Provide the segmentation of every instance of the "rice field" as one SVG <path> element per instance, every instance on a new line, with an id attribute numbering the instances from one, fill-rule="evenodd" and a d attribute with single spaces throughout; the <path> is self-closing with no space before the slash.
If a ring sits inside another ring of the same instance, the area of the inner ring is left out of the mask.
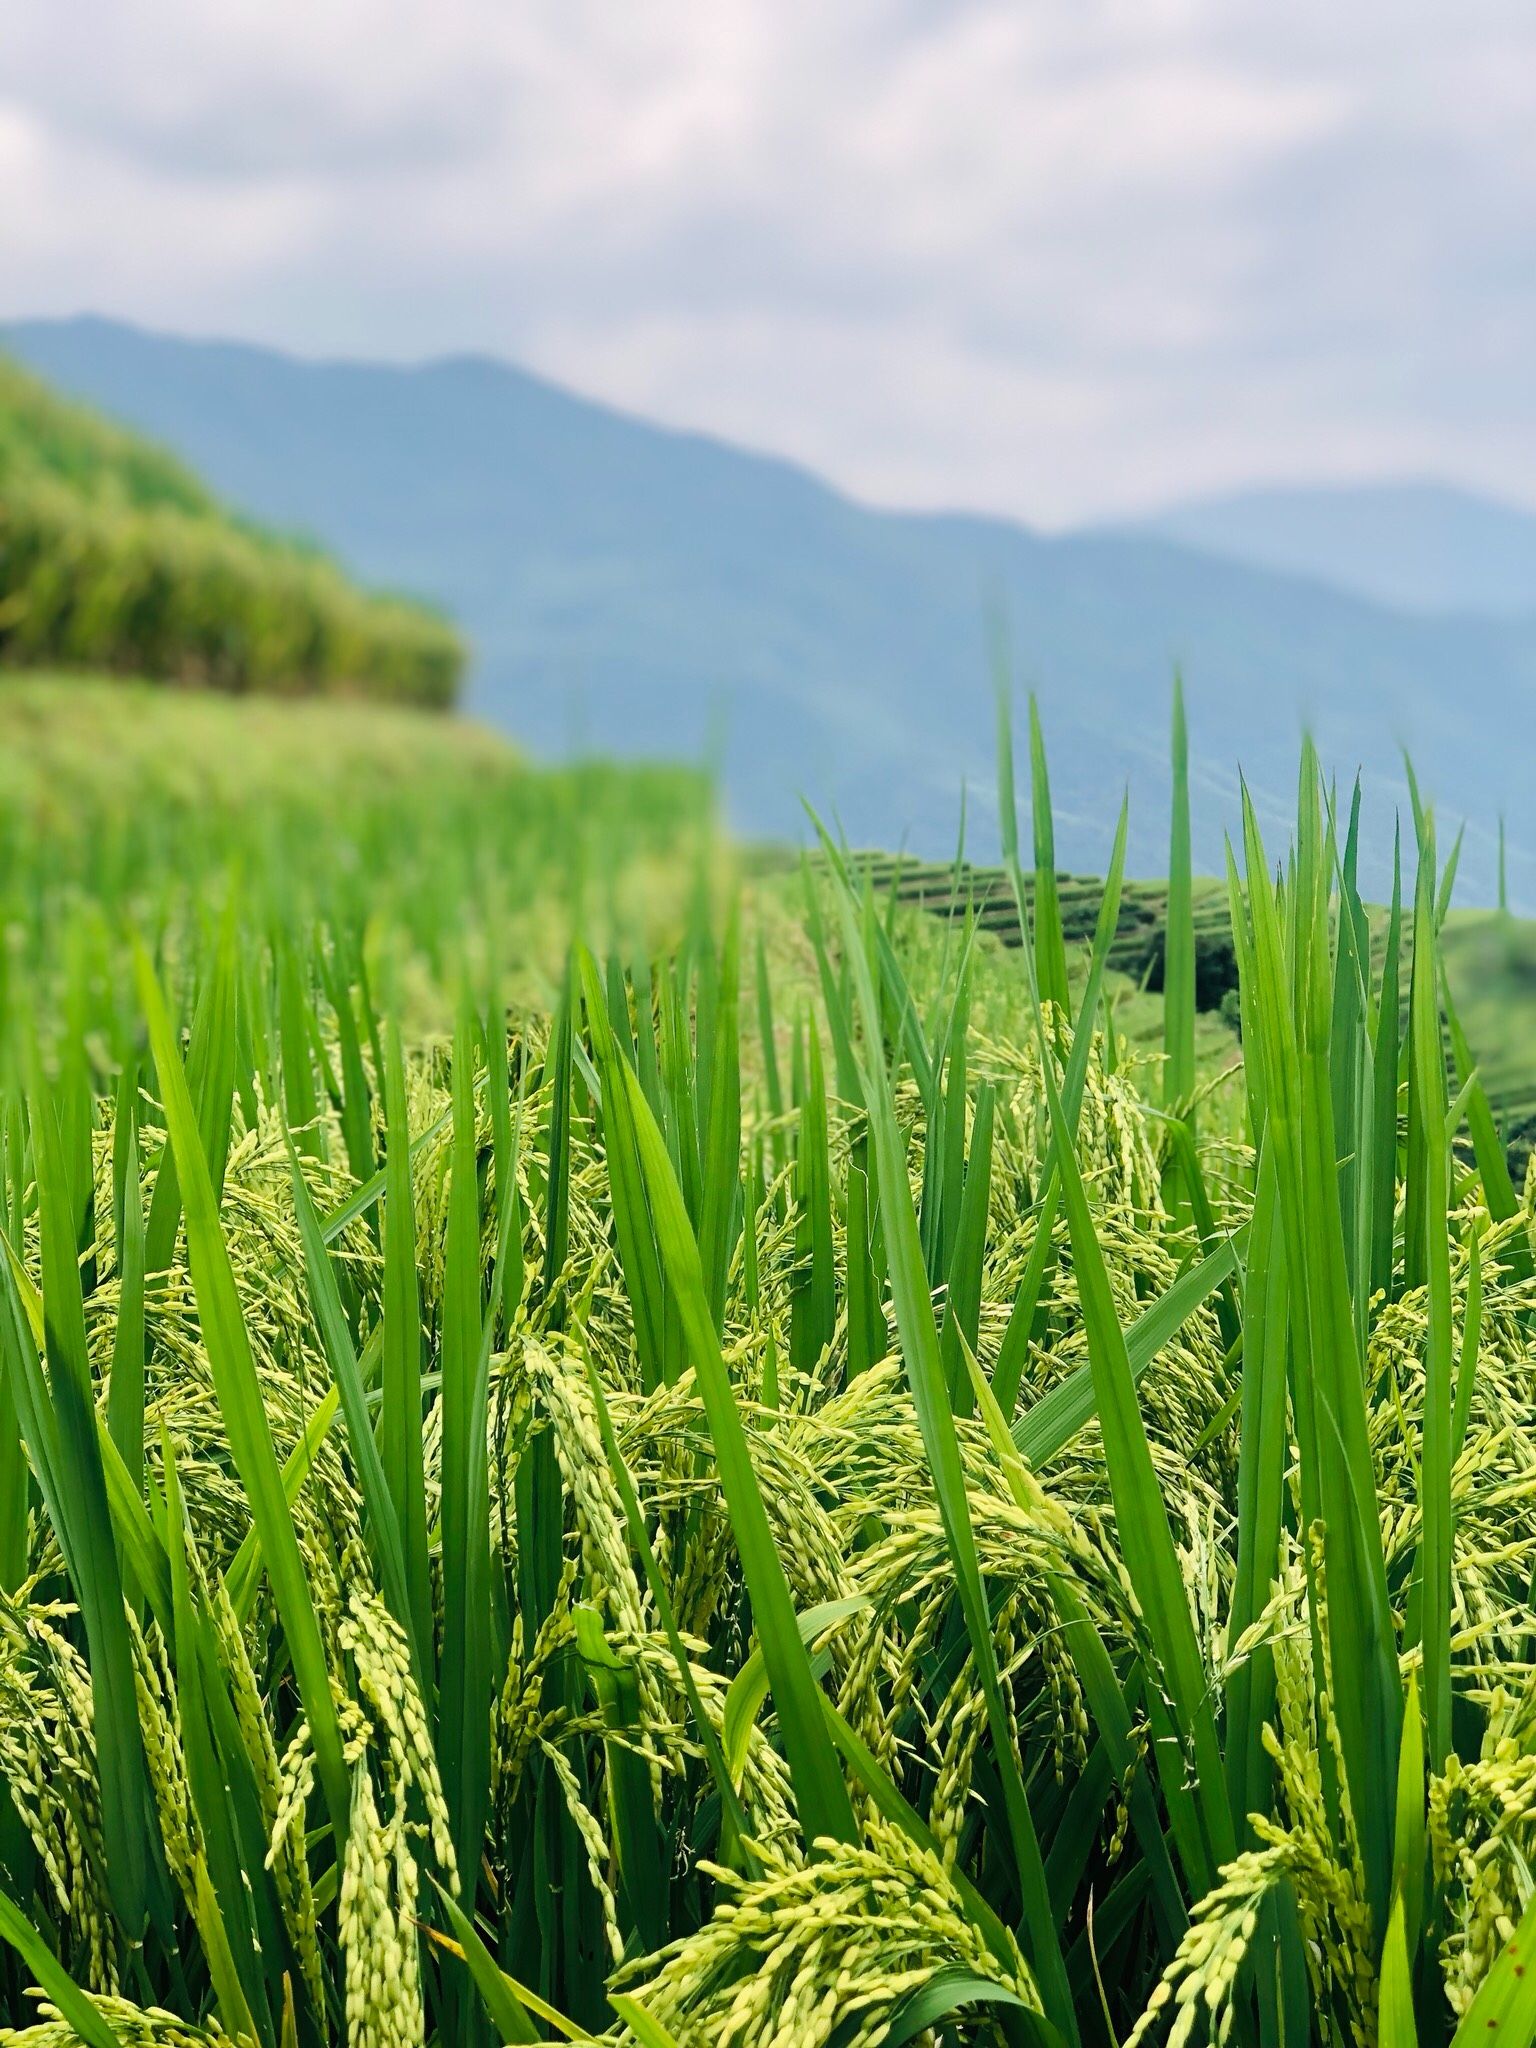
<path id="1" fill-rule="evenodd" d="M 914 910 L 829 838 L 801 875 L 743 878 L 691 777 L 536 771 L 471 736 L 457 765 L 406 723 L 365 760 L 328 726 L 245 744 L 221 796 L 147 743 L 136 769 L 66 757 L 6 788 L 0 1153 L 0 2042 L 386 2048 L 599 2040 L 645 2048 L 871 2048 L 1004 2041 L 1010 2048 L 1530 2042 L 1536 2034 L 1531 1857 L 1536 1844 L 1536 1281 L 1529 1217 L 1442 972 L 1448 886 L 1430 814 L 1403 821 L 1410 856 L 1378 942 L 1354 881 L 1360 839 L 1393 823 L 1334 811 L 1309 750 L 1288 847 L 1246 822 L 1226 886 L 1242 1037 L 1200 1015 L 1182 717 L 1176 711 L 1163 989 L 1133 1002 L 1111 964 L 1125 886 L 1123 819 L 1087 938 L 1067 938 L 1039 722 L 1025 751 L 1032 849 L 1021 847 L 1007 716 L 998 741 L 1004 865 L 1022 945 L 1002 948 L 957 888 L 945 919 Z"/>

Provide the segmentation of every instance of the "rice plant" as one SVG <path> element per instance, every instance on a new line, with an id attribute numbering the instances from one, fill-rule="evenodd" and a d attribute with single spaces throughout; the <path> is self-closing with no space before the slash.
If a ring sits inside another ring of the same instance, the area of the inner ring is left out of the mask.
<path id="1" fill-rule="evenodd" d="M 1124 876 L 1122 816 L 1090 945 L 1068 949 L 1059 915 L 1043 734 L 1031 717 L 1034 874 L 1023 871 L 1006 706 L 999 773 L 1005 863 L 1030 945 L 1001 955 L 964 902 L 918 932 L 830 835 L 802 881 L 741 884 L 706 829 L 652 826 L 675 886 L 659 915 L 621 908 L 621 840 L 578 806 L 513 873 L 562 904 L 563 938 L 528 994 L 508 1000 L 529 937 L 485 858 L 444 860 L 425 820 L 392 838 L 352 811 L 276 891 L 243 844 L 213 844 L 179 891 L 168 862 L 146 898 L 116 859 L 51 890 L 42 839 L 19 861 L 0 1073 L 0 1913 L 2 2042 L 352 2044 L 608 2041 L 658 2048 L 898 2048 L 905 2043 L 1527 2044 L 1536 2034 L 1530 1861 L 1536 1842 L 1536 1475 L 1531 1228 L 1441 971 L 1447 887 L 1432 816 L 1417 812 L 1381 959 L 1355 883 L 1361 806 L 1341 810 L 1306 750 L 1292 845 L 1266 848 L 1250 808 L 1230 863 L 1245 1059 L 1222 1072 L 1196 1054 L 1187 783 L 1177 716 L 1163 1035 L 1152 1051 L 1116 1028 L 1109 963 Z M 448 934 L 413 1008 L 428 905 Z M 514 860 L 511 841 L 463 815 L 451 835 Z M 550 871 L 598 860 L 607 874 L 551 892 Z"/>

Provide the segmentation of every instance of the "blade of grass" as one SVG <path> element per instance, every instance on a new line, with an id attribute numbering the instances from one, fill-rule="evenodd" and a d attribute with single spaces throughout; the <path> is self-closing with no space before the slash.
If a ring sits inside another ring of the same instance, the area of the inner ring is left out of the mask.
<path id="1" fill-rule="evenodd" d="M 602 1118 L 615 1235 L 633 1320 L 636 1352 L 642 1388 L 650 1393 L 665 1382 L 670 1361 L 665 1339 L 664 1279 L 654 1239 L 632 1129 L 628 1094 L 622 1083 L 620 1050 L 602 1003 L 595 960 L 582 948 L 577 957 L 588 1024 L 604 1086 Z"/>
<path id="2" fill-rule="evenodd" d="M 655 1808 L 649 1767 L 635 1744 L 646 1738 L 640 1693 L 633 1664 L 609 1644 L 597 1610 L 580 1604 L 573 1613 L 577 1647 L 605 1724 L 614 1734 L 604 1742 L 609 1823 L 619 1875 L 621 1901 L 642 1947 L 649 1952 L 664 1947 L 670 1935 L 667 1847 Z"/>
<path id="3" fill-rule="evenodd" d="M 1195 1039 L 1195 937 L 1193 913 L 1188 741 L 1182 681 L 1176 671 L 1174 682 L 1172 724 L 1172 762 L 1173 784 L 1164 969 L 1164 1107 L 1187 1117 L 1196 1082 Z"/>
<path id="4" fill-rule="evenodd" d="M 434 1879 L 444 1912 L 457 1939 L 451 1944 L 433 1929 L 426 1929 L 433 1941 L 459 1955 L 465 1963 L 493 2026 L 504 2044 L 536 2044 L 549 2038 L 530 2019 L 528 2007 L 538 2010 L 541 2004 L 502 1972 L 473 1925 L 454 1898 Z"/>
<path id="5" fill-rule="evenodd" d="M 1392 900 L 1388 920 L 1382 977 L 1376 1009 L 1373 1051 L 1373 1088 L 1371 1183 L 1371 1252 L 1370 1285 L 1373 1292 L 1390 1293 L 1394 1275 L 1394 1237 L 1398 1163 L 1399 1115 L 1398 1097 L 1401 1036 L 1399 984 L 1401 949 L 1402 906 L 1400 834 L 1395 833 Z"/>
<path id="6" fill-rule="evenodd" d="M 1452 2039 L 1451 2048 L 1529 2048 L 1536 2035 L 1536 1970 L 1531 1960 L 1536 1953 L 1536 1896 L 1527 1905 L 1515 1931 L 1506 1941 L 1461 2018 Z"/>
<path id="7" fill-rule="evenodd" d="M 1433 822 L 1427 820 L 1416 893 L 1410 1044 L 1414 1081 L 1423 1123 L 1423 1267 L 1426 1277 L 1425 1389 L 1420 1468 L 1419 1614 L 1429 1761 L 1439 1771 L 1450 1753 L 1451 1733 L 1453 1334 L 1449 1250 L 1449 1163 L 1446 1130 L 1446 1085 L 1440 1014 Z"/>
<path id="8" fill-rule="evenodd" d="M 734 1244 L 740 1202 L 741 1096 L 738 1014 L 739 994 L 739 918 L 734 908 L 728 921 L 720 971 L 719 997 L 713 1022 L 714 1054 L 706 1126 L 703 1210 L 699 1246 L 712 1313 L 718 1331 L 724 1328 L 727 1272 Z"/>
<path id="9" fill-rule="evenodd" d="M 44 1940 L 8 1894 L 0 1890 L 0 1937 L 19 1954 L 32 1976 L 57 2009 L 63 2022 L 90 2048 L 120 2048 L 120 2036 L 93 2002 L 72 1980 Z"/>
<path id="10" fill-rule="evenodd" d="M 385 1171 L 387 1191 L 383 1221 L 383 1308 L 380 1332 L 383 1397 L 377 1431 L 379 1455 L 403 1550 L 410 1633 L 421 1659 L 429 1661 L 433 1635 L 433 1589 L 429 1552 L 422 1427 L 422 1318 L 416 1259 L 417 1232 L 404 1068 L 398 1026 L 391 1020 L 384 1034 Z"/>
<path id="11" fill-rule="evenodd" d="M 1132 1378 L 1138 1381 L 1154 1359 L 1190 1318 L 1238 1270 L 1239 1240 L 1227 1239 L 1173 1283 L 1124 1333 Z M 1011 1429 L 1013 1444 L 1029 1465 L 1037 1471 L 1055 1457 L 1096 1414 L 1097 1398 L 1091 1363 L 1075 1368 L 1014 1420 Z"/>
<path id="12" fill-rule="evenodd" d="M 1119 1537 L 1129 1574 L 1162 1667 L 1162 1677 L 1195 1773 L 1207 1861 L 1206 1884 L 1234 1853 L 1235 1839 L 1215 1721 L 1179 1561 L 1136 1396 L 1135 1380 L 1076 1155 L 1075 1142 L 1050 1057 L 1049 1034 L 1031 974 L 1028 992 L 1036 1026 L 1049 1114 L 1056 1133 L 1058 1164 Z M 1185 1770 L 1185 1760 L 1159 1745 L 1159 1762 L 1166 1781 Z"/>
<path id="13" fill-rule="evenodd" d="M 1052 1252 L 1054 1227 L 1059 1210 L 1060 1190 L 1056 1159 L 1057 1137 L 1052 1130 L 1043 1167 L 1044 1191 L 1037 1213 L 1034 1240 L 994 1369 L 992 1386 L 1005 1415 L 1013 1414 Z M 1100 904 L 1085 987 L 1062 1084 L 1062 1096 L 1074 1135 L 1085 1084 L 1096 1012 L 1110 950 L 1118 925 L 1128 830 L 1128 804 L 1123 799 L 1105 887 Z M 1016 904 L 1022 905 L 1023 885 L 1015 863 L 1011 876 Z M 1006 732 L 1007 722 L 1005 705 L 1001 714 Z"/>
<path id="14" fill-rule="evenodd" d="M 75 1224 L 52 1102 L 43 1094 L 40 1073 L 31 1118 L 41 1237 L 45 1348 L 57 1433 L 59 1506 L 70 1516 L 69 1568 L 86 1631 L 108 1877 L 114 1909 L 129 1940 L 137 1939 L 148 1915 L 151 1874 L 145 1819 L 148 1787 L 137 1713 L 133 1658 L 102 1462 L 84 1316 Z"/>
<path id="15" fill-rule="evenodd" d="M 794 1607 L 758 1485 L 745 1432 L 713 1324 L 696 1244 L 666 1145 L 635 1076 L 626 1068 L 636 1144 L 662 1253 L 677 1302 L 715 1450 L 721 1482 L 768 1667 L 802 1830 L 808 1844 L 822 1837 L 853 1841 L 856 1835 L 851 1805 L 822 1717 L 818 1689 L 796 1627 Z"/>
<path id="16" fill-rule="evenodd" d="M 1475 1233 L 1470 1238 L 1467 1297 L 1458 1365 L 1453 1413 L 1450 1454 L 1453 1467 L 1460 1457 L 1465 1441 L 1476 1377 L 1483 1320 L 1483 1292 L 1482 1257 L 1479 1239 Z"/>
<path id="17" fill-rule="evenodd" d="M 215 1389 L 235 1464 L 246 1492 L 314 1745 L 317 1767 L 340 1857 L 344 1849 L 350 1810 L 350 1788 L 323 1645 L 285 1494 L 234 1276 L 218 1216 L 217 1202 L 187 1083 L 160 988 L 146 952 L 137 951 L 139 991 L 182 1194 L 194 1291 Z"/>
<path id="18" fill-rule="evenodd" d="M 866 960 L 858 943 L 857 909 L 845 894 L 840 905 L 864 1032 L 863 1081 L 885 1230 L 893 1300 L 901 1348 L 956 1580 L 956 1588 L 983 1694 L 1003 1798 L 1008 1837 L 1023 1902 L 1022 1936 L 1039 1980 L 1047 2015 L 1067 2040 L 1077 2041 L 1077 2025 L 1038 1840 L 1023 1784 L 998 1671 L 989 1607 L 978 1560 L 953 1411 L 949 1403 L 920 1234 L 886 1070 L 871 1048 L 880 1044 L 880 1011 Z"/>
<path id="19" fill-rule="evenodd" d="M 489 1460 L 486 1375 L 481 1370 L 483 1287 L 473 1077 L 474 1022 L 466 998 L 461 1001 L 452 1058 L 454 1113 L 449 1177 L 447 1243 L 442 1297 L 441 1500 L 442 1653 L 439 1678 L 440 1718 L 438 1753 L 460 1872 L 478 1871 L 488 1796 L 491 1692 L 490 1636 Z M 534 1614 L 524 1626 L 536 1626 L 542 1615 Z"/>
<path id="20" fill-rule="evenodd" d="M 119 1093 L 118 1128 L 124 1135 L 124 1184 L 118 1224 L 119 1297 L 115 1327 L 107 1407 L 108 1427 L 137 1491 L 143 1487 L 146 1340 L 145 1317 L 145 1222 L 140 1193 L 136 1091 L 127 1084 Z"/>
<path id="21" fill-rule="evenodd" d="M 645 1579 L 663 1626 L 693 1720 L 695 1731 L 719 1799 L 726 1824 L 750 1856 L 747 1819 L 738 1797 L 716 1728 L 707 1715 L 688 1654 L 677 1626 L 672 1600 L 654 1553 L 631 1475 L 623 1458 L 600 1379 L 589 1354 L 583 1355 L 603 1445 L 624 1509 L 631 1544 L 640 1559 Z"/>
<path id="22" fill-rule="evenodd" d="M 175 1696 L 191 1805 L 198 1822 L 206 1863 L 196 1868 L 194 1915 L 225 2029 L 236 2037 L 256 2035 L 271 2048 L 276 2036 L 263 1990 L 248 1907 L 249 1890 L 203 1694 L 201 1656 L 186 1553 L 187 1529 L 173 1446 L 162 1429 L 175 1659 Z"/>
<path id="23" fill-rule="evenodd" d="M 1350 1646 L 1336 1663 L 1335 1708 L 1376 1923 L 1384 1930 L 1388 1901 L 1391 1813 L 1386 1791 L 1395 1768 L 1401 1703 L 1396 1638 L 1389 1605 L 1361 1363 L 1349 1290 L 1338 1189 L 1328 1052 L 1332 965 L 1319 818 L 1316 757 L 1309 745 L 1304 756 L 1295 875 L 1288 908 L 1295 936 L 1288 947 L 1266 861 L 1251 796 L 1244 794 L 1244 827 L 1256 981 L 1251 1011 L 1258 1028 L 1248 1056 L 1263 1059 L 1268 1132 L 1273 1142 L 1293 1309 L 1292 1394 L 1298 1441 L 1303 1516 L 1324 1523 L 1328 1622 L 1333 1641 Z M 1316 1629 L 1322 1629 L 1319 1590 L 1314 1580 L 1309 1595 Z"/>
<path id="24" fill-rule="evenodd" d="M 1029 726 L 1035 873 L 1034 904 L 1034 935 L 1037 980 L 1043 999 L 1058 1009 L 1063 1025 L 1071 1020 L 1066 957 L 1056 873 L 1054 831 L 1047 760 L 1036 698 L 1032 692 L 1029 701 Z"/>
<path id="25" fill-rule="evenodd" d="M 311 1308 L 340 1401 L 353 1470 L 366 1515 L 370 1546 L 384 1599 L 406 1636 L 418 1687 L 426 1694 L 426 1651 L 430 1644 L 418 1639 L 399 1520 L 368 1414 L 367 1398 L 348 1323 L 314 1204 L 302 1173 L 298 1149 L 287 1132 L 290 1179 Z"/>

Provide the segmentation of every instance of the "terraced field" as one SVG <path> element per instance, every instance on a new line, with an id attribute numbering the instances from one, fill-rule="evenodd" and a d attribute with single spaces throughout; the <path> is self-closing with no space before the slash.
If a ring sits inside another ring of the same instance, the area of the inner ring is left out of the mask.
<path id="1" fill-rule="evenodd" d="M 1484 1088 L 1442 1003 L 1443 877 L 1432 820 L 1421 819 L 1410 902 L 1381 932 L 1332 854 L 1317 760 L 1306 755 L 1288 860 L 1247 819 L 1234 930 L 1242 1037 L 1196 999 L 1223 934 L 1174 832 L 1157 994 L 1150 893 L 1122 902 L 1123 823 L 1098 886 L 1007 867 L 1020 946 L 930 913 L 951 884 L 842 860 L 743 879 L 697 777 L 592 765 L 540 772 L 488 738 L 423 715 L 352 721 L 51 680 L 0 693 L 11 720 L 0 820 L 0 2048 L 468 2048 L 561 2041 L 632 2048 L 1531 2048 L 1536 1916 L 1536 1248 Z M 1035 840 L 1051 843 L 1043 747 L 1035 737 Z M 999 805 L 1016 849 L 1007 729 Z"/>
<path id="2" fill-rule="evenodd" d="M 1522 1177 L 1536 1137 L 1536 924 L 1504 912 L 1450 909 L 1442 928 L 1443 957 L 1457 1013 L 1509 1150 L 1513 1170 Z M 1024 938 L 1011 882 L 1004 868 L 922 862 L 880 853 L 859 853 L 853 861 L 859 875 L 900 904 L 946 918 L 973 914 L 976 926 L 1008 947 L 1020 947 Z M 1192 888 L 1197 1008 L 1202 1013 L 1222 1011 L 1236 1024 L 1235 995 L 1239 978 L 1226 885 L 1196 877 Z M 1108 963 L 1140 990 L 1161 992 L 1168 895 L 1165 883 L 1126 881 Z M 1103 880 L 1062 874 L 1056 883 L 1067 941 L 1087 945 L 1103 899 Z M 1389 923 L 1385 908 L 1367 906 L 1374 970 L 1381 972 Z M 1400 958 L 1400 999 L 1404 1018 L 1409 998 L 1411 960 Z M 1025 903 L 1033 905 L 1034 878 L 1024 876 Z M 1454 1067 L 1455 1052 L 1447 1026 L 1446 1057 Z"/>
<path id="3" fill-rule="evenodd" d="M 978 927 L 1011 948 L 1023 945 L 1025 936 L 1011 880 L 1005 868 L 917 862 L 895 854 L 861 853 L 852 862 L 859 877 L 904 905 L 947 916 L 971 913 Z M 1128 880 L 1123 886 L 1117 922 L 1108 957 L 1109 967 L 1154 992 L 1161 991 L 1167 912 L 1167 885 Z M 1225 993 L 1238 985 L 1225 884 L 1195 877 L 1193 889 L 1197 1006 L 1201 1010 L 1217 1009 Z M 1092 939 L 1104 892 L 1104 880 L 1062 873 L 1055 881 L 1066 941 L 1086 946 Z M 1035 879 L 1024 875 L 1026 912 L 1033 913 Z"/>

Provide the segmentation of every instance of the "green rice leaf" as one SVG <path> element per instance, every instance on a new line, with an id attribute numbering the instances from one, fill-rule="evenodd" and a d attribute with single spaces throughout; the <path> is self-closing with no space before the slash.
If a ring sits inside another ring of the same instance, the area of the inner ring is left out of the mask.
<path id="1" fill-rule="evenodd" d="M 1441 1769 L 1451 1749 L 1453 1343 L 1448 1221 L 1449 1183 L 1445 1069 L 1440 1024 L 1433 824 L 1426 820 L 1415 911 L 1410 1041 L 1415 1091 L 1423 1124 L 1421 1217 L 1424 1234 L 1422 1266 L 1427 1282 L 1424 1409 L 1420 1478 L 1419 1614 L 1429 1758 L 1433 1769 Z"/>
<path id="2" fill-rule="evenodd" d="M 488 1799 L 492 1679 L 489 1656 L 491 1622 L 487 1386 L 488 1357 L 481 1344 L 484 1303 L 472 1068 L 473 1020 L 464 1001 L 455 1034 L 453 1069 L 454 1110 L 442 1309 L 441 1494 L 442 1651 L 440 1665 L 438 1754 L 460 1870 L 471 1874 L 478 1868 Z"/>
<path id="3" fill-rule="evenodd" d="M 103 1468 L 84 1316 L 75 1229 L 53 1103 L 39 1096 L 33 1103 L 32 1128 L 42 1246 L 45 1349 L 56 1430 L 55 1507 L 68 1517 L 67 1561 L 86 1630 L 108 1874 L 114 1907 L 129 1939 L 138 1937 L 150 1908 L 151 1862 L 145 1824 L 147 1785 L 137 1712 L 132 1650 Z"/>
<path id="4" fill-rule="evenodd" d="M 1063 1957 L 1056 1934 L 1039 1845 L 1019 1769 L 997 1669 L 989 1609 L 978 1560 L 952 1407 L 949 1401 L 920 1236 L 887 1074 L 870 1049 L 880 1044 L 880 1013 L 866 962 L 858 945 L 854 908 L 845 896 L 841 904 L 847 953 L 852 961 L 864 1031 L 864 1095 L 876 1164 L 900 1344 L 956 1580 L 956 1588 L 985 1700 L 1008 1831 L 1024 1905 L 1023 1939 L 1039 1980 L 1046 2013 L 1066 2039 L 1076 2042 L 1077 2028 Z"/>
<path id="5" fill-rule="evenodd" d="M 758 1486 L 745 1431 L 715 1333 L 696 1244 L 666 1145 L 635 1076 L 625 1069 L 636 1142 L 662 1254 L 677 1302 L 715 1449 L 720 1477 L 768 1669 L 803 1833 L 809 1844 L 824 1836 L 847 1841 L 856 1838 L 852 1811 L 835 1753 L 826 1736 L 817 1687 L 796 1624 L 795 1611 Z"/>
<path id="6" fill-rule="evenodd" d="M 1132 1379 L 1139 1379 L 1160 1351 L 1237 1270 L 1240 1241 L 1228 1238 L 1181 1276 L 1124 1333 Z M 1095 1416 L 1098 1402 L 1091 1362 L 1064 1376 L 1014 1421 L 1011 1432 L 1014 1447 L 1036 1470 L 1049 1463 Z"/>
<path id="7" fill-rule="evenodd" d="M 928 1982 L 903 2002 L 882 2038 L 886 2048 L 902 2048 L 953 2015 L 974 2006 L 1012 2007 L 1024 2012 L 1032 2010 L 1015 1990 L 959 1965 L 949 1965 L 935 1972 Z"/>
<path id="8" fill-rule="evenodd" d="M 38 1985 L 58 2009 L 63 2020 L 88 2048 L 120 2048 L 119 2036 L 95 2004 L 71 1979 L 38 1932 L 7 1893 L 0 1891 L 0 1936 L 18 1953 Z"/>
<path id="9" fill-rule="evenodd" d="M 235 1464 L 246 1492 L 314 1744 L 318 1770 L 340 1856 L 344 1846 L 350 1811 L 350 1788 L 322 1642 L 284 1490 L 228 1252 L 219 1221 L 216 1196 L 163 997 L 146 953 L 138 952 L 139 989 L 183 1198 L 193 1285 L 214 1384 Z"/>
<path id="10" fill-rule="evenodd" d="M 1137 1401 L 1134 1376 L 1049 1053 L 1043 1023 L 1039 1027 L 1047 1101 L 1058 1138 L 1063 1203 L 1069 1227 L 1118 1533 L 1129 1573 L 1162 1665 L 1162 1675 L 1195 1771 L 1209 1863 L 1206 1883 L 1233 1854 L 1235 1839 L 1216 1728 L 1177 1553 Z M 1171 1754 L 1159 1759 L 1166 1773 L 1184 1773 L 1185 1762 Z"/>
<path id="11" fill-rule="evenodd" d="M 538 2012 L 541 2004 L 501 1971 L 473 1925 L 454 1898 L 434 1879 L 442 1907 L 456 1938 L 457 1951 L 466 1964 L 490 2020 L 504 2044 L 539 2043 L 547 2038 L 529 2017 L 529 2007 Z M 562 2029 L 577 2039 L 574 2030 Z M 442 1936 L 432 1936 L 441 1944 Z"/>
<path id="12" fill-rule="evenodd" d="M 1536 1897 L 1527 1904 L 1514 1934 L 1506 1941 L 1463 2015 L 1452 2038 L 1452 2048 L 1529 2048 L 1536 2035 Z"/>
<path id="13" fill-rule="evenodd" d="M 391 1020 L 384 1033 L 385 1173 L 387 1192 L 383 1222 L 383 1303 L 378 1345 L 383 1391 L 376 1437 L 385 1490 L 392 1505 L 404 1563 L 406 1609 L 421 1668 L 429 1665 L 433 1631 L 433 1590 L 429 1552 L 423 1439 L 422 1318 L 417 1265 L 417 1227 L 404 1068 L 398 1028 Z"/>
<path id="14" fill-rule="evenodd" d="M 1070 1016 L 1066 957 L 1056 873 L 1054 831 L 1047 760 L 1036 697 L 1031 693 L 1029 704 L 1030 748 L 1035 871 L 1034 908 L 1034 934 L 1037 979 L 1042 999 L 1055 1005 L 1065 1022 Z"/>
<path id="15" fill-rule="evenodd" d="M 1181 676 L 1175 673 L 1172 722 L 1173 787 L 1164 971 L 1164 1104 L 1171 1111 L 1187 1114 L 1195 1086 L 1195 938 L 1193 909 L 1188 740 Z"/>
<path id="16" fill-rule="evenodd" d="M 633 1996 L 613 1991 L 609 1996 L 609 2001 L 617 2018 L 622 2021 L 641 2048 L 682 2048 L 675 2036 L 649 2013 Z"/>
<path id="17" fill-rule="evenodd" d="M 399 1520 L 368 1413 L 366 1392 L 343 1306 L 315 1207 L 302 1173 L 297 1147 L 288 1135 L 292 1195 L 303 1253 L 311 1307 L 340 1400 L 352 1464 L 368 1520 L 368 1531 L 384 1599 L 405 1633 L 419 1685 L 426 1691 L 426 1645 L 418 1638 Z"/>

